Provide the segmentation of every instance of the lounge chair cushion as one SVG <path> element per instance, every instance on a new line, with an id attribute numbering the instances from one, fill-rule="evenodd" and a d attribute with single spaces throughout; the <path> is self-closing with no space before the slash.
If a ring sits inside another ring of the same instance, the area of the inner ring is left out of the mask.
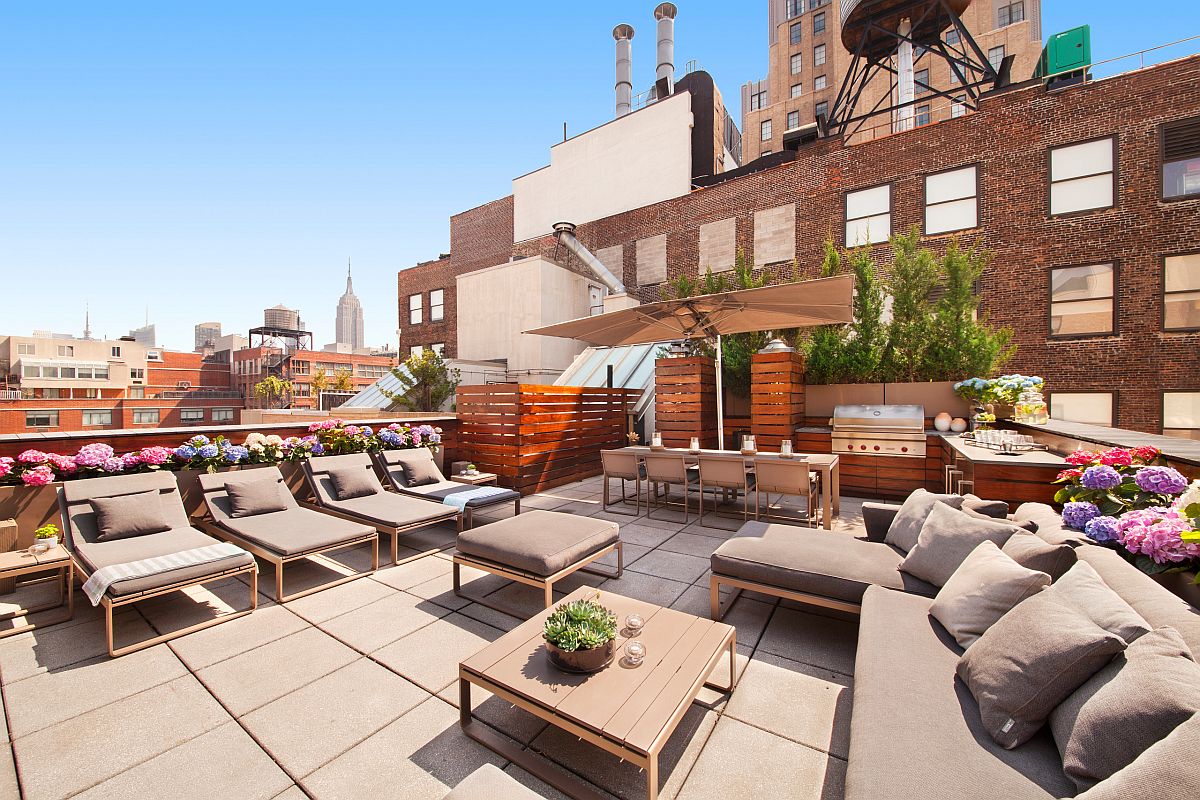
<path id="1" fill-rule="evenodd" d="M 414 458 L 405 460 L 400 464 L 407 486 L 414 487 L 437 483 L 444 479 L 432 458 Z"/>
<path id="2" fill-rule="evenodd" d="M 1023 567 L 1003 552 L 992 541 L 984 541 L 971 552 L 938 593 L 929 612 L 952 634 L 960 646 L 967 648 L 973 643 L 992 625 L 1019 603 L 1041 590 L 1050 583 L 1050 575 Z"/>
<path id="3" fill-rule="evenodd" d="M 1109 587 L 1089 563 L 1081 561 L 1073 566 L 1046 591 L 1056 599 L 1072 606 L 1084 614 L 1095 624 L 1129 643 L 1151 630 L 1151 625 L 1119 595 Z"/>
<path id="4" fill-rule="evenodd" d="M 480 487 L 449 481 L 441 481 L 431 484 L 405 488 L 401 491 L 407 495 L 441 503 L 446 496 L 457 493 L 472 491 Z M 521 496 L 519 492 L 512 490 L 507 490 L 503 492 L 468 500 L 467 507 L 475 508 L 511 502 L 519 500 Z"/>
<path id="5" fill-rule="evenodd" d="M 93 498 L 89 501 L 96 515 L 97 541 L 109 541 L 163 532 L 171 529 L 171 521 L 164 512 L 158 489 L 119 496 Z"/>
<path id="6" fill-rule="evenodd" d="M 105 566 L 127 563 L 213 545 L 217 540 L 189 527 L 121 539 L 99 542 L 75 541 L 74 553 L 87 569 L 89 574 Z M 108 593 L 115 597 L 123 597 L 163 587 L 179 582 L 194 581 L 232 569 L 248 566 L 254 562 L 250 553 L 242 553 L 215 561 L 182 567 L 151 575 L 118 581 L 110 585 Z"/>
<path id="7" fill-rule="evenodd" d="M 230 516 L 236 518 L 248 517 L 284 511 L 289 507 L 282 497 L 279 481 L 274 477 L 266 477 L 261 479 L 241 481 L 230 481 L 224 486 L 230 502 Z"/>
<path id="8" fill-rule="evenodd" d="M 985 733 L 976 702 L 954 675 L 960 649 L 949 634 L 928 614 L 932 600 L 873 586 L 864 594 L 858 637 L 845 790 L 846 800 L 911 800 L 933 798 L 1003 798 L 1007 800 L 1049 800 L 1071 796 L 1075 788 L 1063 773 L 1059 754 L 1047 731 L 1014 750 L 1004 750 Z"/>
<path id="9" fill-rule="evenodd" d="M 1049 575 L 1052 581 L 1059 578 L 1077 562 L 1075 549 L 1066 544 L 1051 544 L 1033 533 L 1017 532 L 1001 548 L 1003 552 L 1025 568 L 1043 572 Z"/>
<path id="10" fill-rule="evenodd" d="M 944 503 L 956 509 L 962 508 L 963 498 L 956 495 L 934 494 L 918 488 L 908 496 L 897 512 L 888 530 L 884 541 L 906 553 L 915 548 L 922 527 L 930 512 L 937 503 Z"/>
<path id="11" fill-rule="evenodd" d="M 984 726 L 991 738 L 1003 748 L 1012 749 L 1027 741 L 1042 727 L 1053 709 L 1126 647 L 1122 639 L 1098 626 L 1081 611 L 1058 600 L 1047 590 L 1020 603 L 989 628 L 960 658 L 956 672 L 970 690 L 979 706 Z"/>
<path id="12" fill-rule="evenodd" d="M 613 521 L 543 510 L 536 510 L 465 531 L 458 535 L 457 548 L 461 553 L 544 577 L 554 574 L 619 541 L 619 525 Z"/>
<path id="13" fill-rule="evenodd" d="M 1170 627 L 1162 627 L 1142 636 L 1059 705 L 1050 716 L 1050 727 L 1063 758 L 1065 772 L 1082 791 L 1108 778 L 1131 763 L 1143 752 L 1170 734 L 1177 727 L 1200 712 L 1200 669 L 1179 633 Z"/>
<path id="14" fill-rule="evenodd" d="M 943 586 L 971 552 L 983 541 L 991 541 L 1000 547 L 1020 529 L 1006 522 L 976 517 L 939 502 L 931 510 L 920 532 L 917 542 L 900 565 L 900 569 L 937 586 Z"/>
<path id="15" fill-rule="evenodd" d="M 403 528 L 452 518 L 457 515 L 457 510 L 449 506 L 433 504 L 417 498 L 386 492 L 344 500 L 336 500 L 327 504 L 330 508 L 350 513 L 363 518 L 377 525 L 396 528 Z"/>
<path id="16" fill-rule="evenodd" d="M 279 555 L 286 556 L 324 549 L 338 544 L 367 536 L 376 532 L 372 526 L 345 520 L 315 511 L 301 508 L 289 508 L 284 511 L 223 520 L 218 520 L 218 524 L 240 537 Z"/>
<path id="17" fill-rule="evenodd" d="M 541 800 L 541 796 L 532 791 L 500 769 L 489 763 L 485 763 L 460 782 L 457 786 L 444 796 L 442 800 Z"/>
<path id="18" fill-rule="evenodd" d="M 711 555 L 711 570 L 717 574 L 855 604 L 860 603 L 867 586 L 874 584 L 933 597 L 937 592 L 937 587 L 897 569 L 904 555 L 890 545 L 856 538 L 845 533 L 753 521 L 746 523 Z"/>
<path id="19" fill-rule="evenodd" d="M 1130 765 L 1086 791 L 1075 796 L 1075 800 L 1133 800 L 1146 797 L 1148 789 L 1155 787 L 1168 787 L 1178 798 L 1194 798 L 1200 796 L 1200 771 L 1196 767 L 1196 753 L 1200 751 L 1200 713 L 1177 728 L 1169 735 L 1139 755 Z"/>
<path id="20" fill-rule="evenodd" d="M 338 500 L 347 500 L 364 497 L 380 493 L 381 487 L 372 469 L 359 467 L 345 467 L 329 470 L 328 474 L 333 485 L 335 495 Z"/>

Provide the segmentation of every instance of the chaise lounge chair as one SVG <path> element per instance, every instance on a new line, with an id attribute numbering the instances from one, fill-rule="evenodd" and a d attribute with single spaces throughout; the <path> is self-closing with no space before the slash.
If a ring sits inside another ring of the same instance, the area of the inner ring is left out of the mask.
<path id="1" fill-rule="evenodd" d="M 520 514 L 520 493 L 513 490 L 469 485 L 447 480 L 438 467 L 431 452 L 426 448 L 421 447 L 412 449 L 384 451 L 375 455 L 376 462 L 390 484 L 399 493 L 463 510 L 459 530 L 473 527 L 473 513 L 478 510 L 512 502 L 515 514 Z M 484 496 L 486 490 L 492 490 Z"/>
<path id="2" fill-rule="evenodd" d="M 106 641 L 110 656 L 119 656 L 251 613 L 257 605 L 257 565 L 249 552 L 233 552 L 219 557 L 211 551 L 208 560 L 202 560 L 192 552 L 223 544 L 191 526 L 174 475 L 164 472 L 84 479 L 65 483 L 57 493 L 64 525 L 64 543 L 76 568 L 86 580 L 98 572 L 111 579 L 99 600 L 105 611 Z M 245 573 L 250 575 L 250 607 L 119 649 L 114 646 L 113 609 Z M 152 559 L 167 559 L 153 564 L 144 563 Z"/>
<path id="3" fill-rule="evenodd" d="M 371 457 L 364 453 L 313 458 L 303 463 L 304 473 L 315 498 L 315 504 L 301 504 L 339 518 L 374 526 L 376 530 L 391 536 L 391 562 L 398 565 L 398 541 L 401 535 L 444 522 L 460 522 L 460 512 L 452 506 L 436 505 L 421 499 L 385 491 L 378 478 Z"/>
<path id="4" fill-rule="evenodd" d="M 378 533 L 373 526 L 337 518 L 300 506 L 287 488 L 282 475 L 276 466 L 244 471 L 200 475 L 200 483 L 211 520 L 201 523 L 202 527 L 216 537 L 236 544 L 275 566 L 275 599 L 282 603 L 372 574 L 378 567 Z M 283 595 L 283 567 L 291 562 L 368 543 L 372 545 L 372 566 L 370 571 L 358 572 L 288 596 Z"/>

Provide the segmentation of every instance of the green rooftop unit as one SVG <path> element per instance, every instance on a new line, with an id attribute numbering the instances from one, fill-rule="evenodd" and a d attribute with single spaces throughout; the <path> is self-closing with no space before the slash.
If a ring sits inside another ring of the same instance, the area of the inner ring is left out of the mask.
<path id="1" fill-rule="evenodd" d="M 1065 77 L 1070 73 L 1084 71 L 1091 63 L 1090 25 L 1083 25 L 1072 29 L 1052 35 L 1042 51 L 1034 77 L 1044 79 L 1050 76 Z"/>

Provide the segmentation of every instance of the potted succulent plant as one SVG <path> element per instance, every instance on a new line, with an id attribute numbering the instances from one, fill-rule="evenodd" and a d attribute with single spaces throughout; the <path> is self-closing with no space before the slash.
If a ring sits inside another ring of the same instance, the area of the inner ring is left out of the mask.
<path id="1" fill-rule="evenodd" d="M 547 652 L 551 662 L 564 671 L 575 673 L 590 673 L 598 671 L 608 665 L 614 657 L 617 631 L 617 618 L 613 612 L 593 600 L 577 600 L 557 606 L 544 623 L 543 636 L 547 644 Z"/>
<path id="2" fill-rule="evenodd" d="M 37 544 L 44 546 L 47 550 L 57 548 L 60 542 L 60 531 L 57 525 L 53 524 L 47 524 L 35 529 L 34 534 Z"/>

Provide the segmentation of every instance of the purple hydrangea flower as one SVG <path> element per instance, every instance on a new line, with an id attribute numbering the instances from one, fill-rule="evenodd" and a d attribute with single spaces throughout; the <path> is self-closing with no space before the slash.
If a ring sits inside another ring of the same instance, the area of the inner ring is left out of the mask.
<path id="1" fill-rule="evenodd" d="M 175 455 L 182 460 L 190 460 L 196 455 L 197 449 L 191 445 L 185 444 L 175 449 Z"/>
<path id="2" fill-rule="evenodd" d="M 1064 524 L 1072 529 L 1083 530 L 1088 522 L 1101 515 L 1099 508 L 1091 502 L 1069 502 L 1064 505 L 1062 516 Z"/>
<path id="3" fill-rule="evenodd" d="M 79 466 L 89 468 L 101 467 L 106 460 L 112 458 L 115 454 L 113 448 L 107 444 L 97 443 L 91 443 L 80 448 L 75 458 L 76 464 Z"/>
<path id="4" fill-rule="evenodd" d="M 373 429 L 369 426 L 364 426 L 360 429 L 360 433 L 365 436 L 369 436 L 373 435 Z"/>
<path id="5" fill-rule="evenodd" d="M 219 450 L 217 446 L 212 444 L 206 444 L 197 450 L 198 455 L 203 458 L 216 458 L 219 454 Z"/>
<path id="6" fill-rule="evenodd" d="M 1084 472 L 1081 478 L 1081 483 L 1085 488 L 1097 490 L 1106 490 L 1114 488 L 1120 485 L 1123 477 L 1112 466 L 1089 466 Z"/>
<path id="7" fill-rule="evenodd" d="M 1118 540 L 1119 535 L 1118 526 L 1119 522 L 1117 518 L 1109 516 L 1097 516 L 1088 521 L 1084 527 L 1085 534 L 1096 542 L 1106 542 Z"/>
<path id="8" fill-rule="evenodd" d="M 1135 483 L 1141 490 L 1161 494 L 1173 495 L 1183 493 L 1188 488 L 1188 481 L 1181 473 L 1171 467 L 1153 466 L 1146 466 L 1136 472 Z"/>
<path id="9" fill-rule="evenodd" d="M 111 473 L 115 473 L 123 471 L 126 465 L 125 464 L 121 457 L 114 456 L 104 460 L 100 466 L 103 471 Z"/>
<path id="10" fill-rule="evenodd" d="M 311 451 L 313 455 L 319 456 L 324 453 L 324 448 L 322 444 L 318 441 L 313 443 Z"/>

